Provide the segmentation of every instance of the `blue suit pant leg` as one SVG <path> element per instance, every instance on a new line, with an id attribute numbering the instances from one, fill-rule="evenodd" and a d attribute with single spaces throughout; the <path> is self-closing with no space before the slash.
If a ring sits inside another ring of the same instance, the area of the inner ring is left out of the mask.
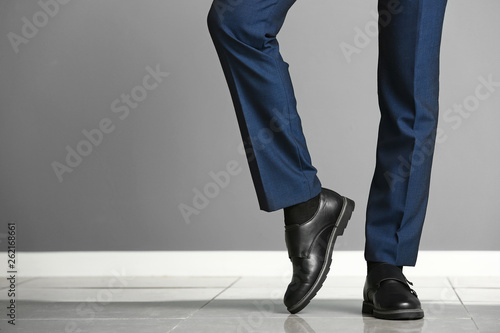
<path id="1" fill-rule="evenodd" d="M 276 37 L 294 0 L 214 0 L 208 16 L 208 25 L 232 98 L 250 170 L 260 207 L 263 211 L 273 211 L 306 201 L 320 193 L 321 185 L 309 154 L 296 106 L 296 102 L 287 63 L 283 59 L 279 51 L 279 45 Z"/>
<path id="2" fill-rule="evenodd" d="M 403 266 L 415 266 L 428 201 L 431 169 L 438 121 L 439 59 L 441 38 L 446 0 L 379 0 L 379 16 L 380 20 L 378 78 L 378 91 L 381 116 L 378 139 L 375 171 L 372 182 L 367 206 L 365 260 L 383 262 Z"/>

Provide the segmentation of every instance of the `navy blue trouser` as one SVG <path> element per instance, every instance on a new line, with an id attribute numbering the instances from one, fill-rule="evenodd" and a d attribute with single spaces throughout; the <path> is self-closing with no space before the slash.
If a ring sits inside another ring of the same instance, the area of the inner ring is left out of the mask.
<path id="1" fill-rule="evenodd" d="M 379 36 L 378 90 L 381 116 L 377 148 L 376 166 L 367 207 L 365 260 L 385 262 L 396 265 L 409 266 L 415 265 L 428 199 L 432 159 L 438 118 L 439 54 L 446 0 L 378 0 L 380 17 Z M 276 37 L 294 0 L 214 0 L 208 16 L 208 26 L 227 81 L 234 105 L 253 181 L 261 210 L 273 211 L 305 201 L 319 194 L 321 185 L 307 149 L 287 64 L 281 56 Z"/>

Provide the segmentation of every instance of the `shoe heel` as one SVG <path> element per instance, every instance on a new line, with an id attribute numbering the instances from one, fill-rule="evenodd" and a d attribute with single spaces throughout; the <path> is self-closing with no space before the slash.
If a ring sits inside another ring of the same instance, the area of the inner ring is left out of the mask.
<path id="1" fill-rule="evenodd" d="M 367 314 L 373 314 L 373 305 L 365 301 L 364 300 L 362 307 L 362 313 Z"/>
<path id="2" fill-rule="evenodd" d="M 347 226 L 348 222 L 351 218 L 353 212 L 355 208 L 355 204 L 354 201 L 346 197 L 343 197 L 344 203 L 343 208 L 343 212 L 341 212 L 341 217 L 336 226 L 337 230 L 337 235 L 343 235 L 344 231 Z"/>

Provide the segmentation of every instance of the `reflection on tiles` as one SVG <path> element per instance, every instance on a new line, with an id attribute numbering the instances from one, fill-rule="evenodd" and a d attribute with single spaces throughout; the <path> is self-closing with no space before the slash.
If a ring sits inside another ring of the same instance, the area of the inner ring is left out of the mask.
<path id="1" fill-rule="evenodd" d="M 321 317 L 307 318 L 297 315 L 291 315 L 281 318 L 268 318 L 246 317 L 230 318 L 226 317 L 220 318 L 191 318 L 182 322 L 172 331 L 173 333 L 214 332 L 256 332 L 289 333 L 320 333 L 343 332 L 389 333 L 450 332 L 448 333 L 465 332 L 476 332 L 477 330 L 471 319 L 441 319 L 406 321 L 391 321 L 379 320 L 359 316 L 354 318 Z"/>
<path id="2" fill-rule="evenodd" d="M 164 333 L 173 329 L 182 319 L 149 319 L 112 319 L 108 320 L 104 319 L 88 320 L 66 320 L 62 319 L 50 320 L 27 320 L 21 319 L 16 322 L 16 330 L 10 332 L 29 333 L 51 333 L 60 332 L 99 333 L 122 332 L 160 333 Z M 0 330 L 9 332 L 9 327 L 0 322 Z"/>
<path id="3" fill-rule="evenodd" d="M 421 277 L 413 280 L 425 312 L 425 318 L 417 321 L 388 321 L 361 314 L 363 276 L 329 278 L 314 300 L 299 315 L 290 315 L 281 301 L 290 277 L 136 277 L 113 276 L 109 277 L 34 278 L 26 279 L 19 283 L 16 297 L 17 305 L 17 332 L 94 332 L 144 332 L 149 333 L 208 332 L 227 333 L 268 332 L 301 333 L 338 332 L 473 332 L 498 332 L 500 325 L 500 289 L 497 278 L 441 277 Z M 7 304 L 7 289 L 1 289 L 0 294 L 0 307 L 5 308 Z M 11 328 L 4 317 L 0 321 L 0 330 L 10 332 Z"/>
<path id="4" fill-rule="evenodd" d="M 300 316 L 304 318 L 311 318 L 321 316 L 327 318 L 331 317 L 346 318 L 357 318 L 361 316 L 362 298 L 356 299 L 321 299 L 315 300 L 313 299 L 309 305 L 305 309 L 300 312 Z"/>
<path id="5" fill-rule="evenodd" d="M 88 302 L 56 302 L 18 301 L 17 308 L 20 319 L 90 319 L 122 319 L 120 318 L 128 319 L 132 318 L 136 319 L 157 318 L 155 319 L 165 318 L 169 319 L 186 318 L 190 316 L 205 305 L 208 301 L 181 301 L 159 302 L 118 302 L 104 303 L 90 301 Z M 2 310 L 6 303 L 0 303 Z"/>
<path id="6" fill-rule="evenodd" d="M 66 289 L 40 288 L 32 289 L 19 286 L 16 298 L 20 301 L 28 300 L 33 301 L 74 302 L 92 300 L 105 303 L 114 302 L 139 302 L 146 301 L 163 302 L 183 300 L 189 301 L 194 300 L 208 301 L 221 292 L 223 288 L 202 288 L 196 289 L 192 288 L 158 289 L 130 289 L 126 288 L 116 289 L 99 288 L 93 289 Z M 5 300 L 7 297 L 7 292 L 0 295 L 0 300 Z"/>

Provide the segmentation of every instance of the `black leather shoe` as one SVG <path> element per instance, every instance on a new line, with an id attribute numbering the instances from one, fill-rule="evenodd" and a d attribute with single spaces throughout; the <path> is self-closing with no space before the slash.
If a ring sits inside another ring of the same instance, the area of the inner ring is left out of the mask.
<path id="1" fill-rule="evenodd" d="M 322 188 L 320 195 L 318 210 L 310 220 L 304 223 L 285 227 L 285 238 L 289 256 L 293 266 L 293 277 L 284 296 L 284 303 L 290 313 L 296 313 L 302 310 L 316 294 L 325 280 L 331 264 L 333 248 L 337 236 L 342 235 L 345 228 L 355 206 L 353 201 L 331 190 Z"/>
<path id="2" fill-rule="evenodd" d="M 424 313 L 421 307 L 421 304 L 415 291 L 410 288 L 411 282 L 409 282 L 398 267 L 385 263 L 381 263 L 372 268 L 366 279 L 363 293 L 364 297 L 362 312 L 366 314 L 372 314 L 375 318 L 398 320 L 419 319 L 424 317 Z"/>

